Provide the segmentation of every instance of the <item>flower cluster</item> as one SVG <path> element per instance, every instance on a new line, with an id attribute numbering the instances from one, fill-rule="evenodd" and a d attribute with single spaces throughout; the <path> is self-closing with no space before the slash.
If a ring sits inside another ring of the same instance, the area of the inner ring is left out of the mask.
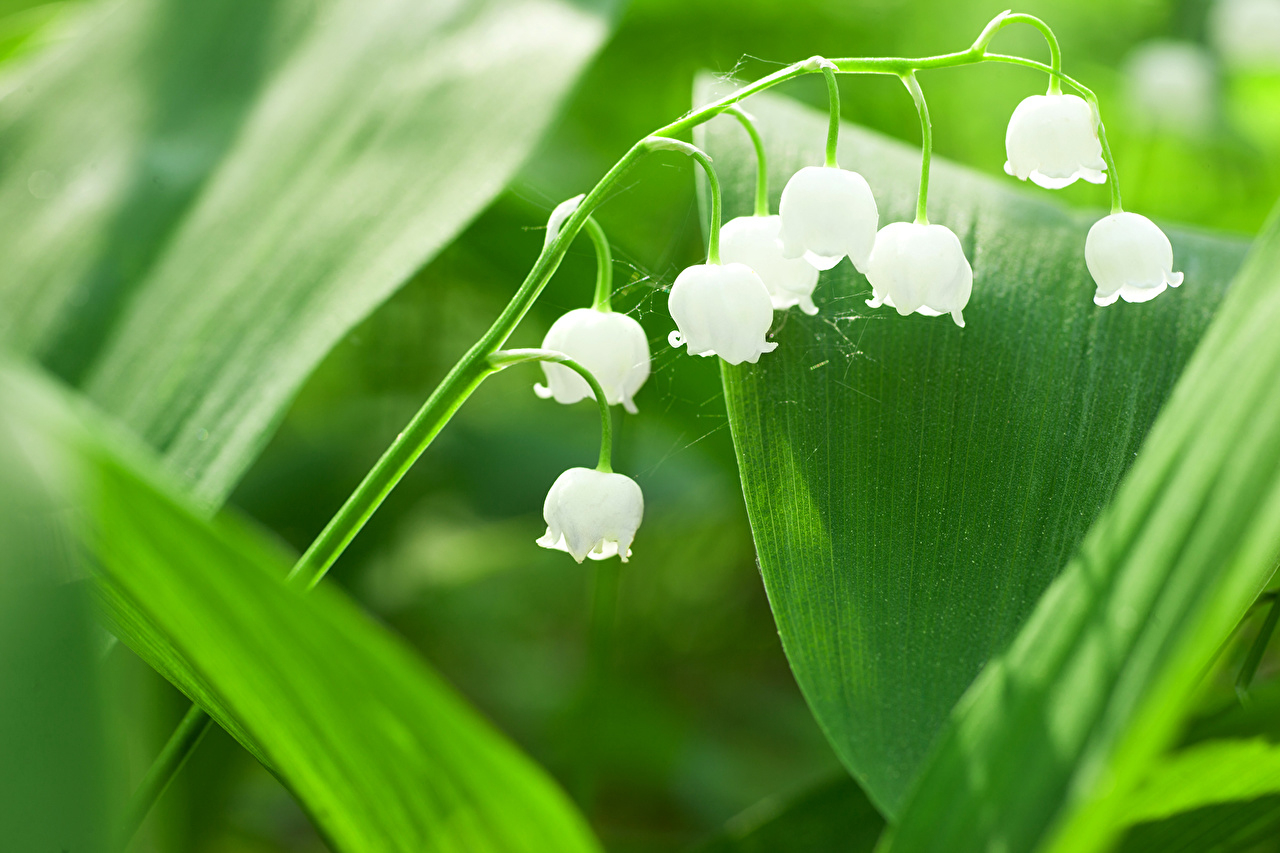
<path id="1" fill-rule="evenodd" d="M 825 164 L 802 167 L 785 184 L 776 215 L 770 212 L 765 148 L 752 117 L 731 97 L 709 112 L 736 116 L 750 136 L 756 152 L 757 180 L 754 213 L 721 224 L 721 190 L 711 159 L 697 147 L 661 133 L 639 143 L 637 152 L 676 151 L 694 159 L 704 170 L 710 186 L 711 215 L 706 262 L 684 268 L 671 285 L 667 307 L 676 326 L 668 341 L 693 356 L 717 356 L 730 365 L 754 363 L 778 346 L 767 339 L 774 313 L 796 307 L 809 316 L 820 311 L 813 295 L 821 274 L 847 259 L 871 286 L 870 307 L 892 307 L 901 315 L 948 316 L 962 329 L 975 275 L 959 236 L 943 224 L 930 223 L 926 215 L 932 135 L 927 106 L 913 68 L 893 70 L 912 96 L 921 119 L 922 159 L 915 220 L 881 223 L 875 194 L 862 174 L 838 166 L 839 96 L 836 84 L 837 64 L 816 56 L 796 66 L 797 73 L 823 72 L 828 85 L 830 117 Z M 1049 92 L 1026 97 L 1013 112 L 1006 131 L 1006 174 L 1048 189 L 1061 189 L 1081 180 L 1110 185 L 1113 210 L 1089 229 L 1083 254 L 1096 286 L 1094 303 L 1145 302 L 1182 283 L 1168 238 L 1149 218 L 1122 210 L 1115 172 L 1096 102 L 1091 92 L 1061 73 L 1058 46 L 1047 26 L 1030 16 L 1004 13 L 991 22 L 970 51 L 985 56 L 986 44 L 1006 23 L 1027 22 L 1042 30 L 1051 49 Z M 610 310 L 611 255 L 599 226 L 579 211 L 583 195 L 559 205 L 548 222 L 547 247 L 571 218 L 590 233 L 597 247 L 598 272 L 595 303 L 570 311 L 555 321 L 544 339 L 546 385 L 534 386 L 539 396 L 571 404 L 594 394 L 601 408 L 607 445 L 611 404 L 635 414 L 635 396 L 650 374 L 650 350 L 645 332 L 634 319 Z M 547 531 L 538 544 L 567 551 L 579 560 L 617 555 L 626 560 L 644 508 L 638 484 L 609 469 L 607 447 L 603 443 L 599 469 L 571 468 L 553 484 L 544 509 Z M 1085 96 L 1062 94 L 1064 81 Z"/>

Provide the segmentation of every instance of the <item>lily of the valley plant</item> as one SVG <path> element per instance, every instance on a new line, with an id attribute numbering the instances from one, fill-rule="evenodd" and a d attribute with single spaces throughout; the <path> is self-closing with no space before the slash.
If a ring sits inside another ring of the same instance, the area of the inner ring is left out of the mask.
<path id="1" fill-rule="evenodd" d="M 1052 190 L 1083 180 L 1109 184 L 1112 211 L 1090 229 L 1082 252 L 1096 285 L 1095 303 L 1145 302 L 1182 283 L 1167 236 L 1146 217 L 1123 210 L 1116 170 L 1095 94 L 1062 71 L 1059 45 L 1048 25 L 1033 16 L 1006 12 L 993 19 L 970 46 L 957 52 L 919 58 L 811 58 L 794 63 L 693 111 L 640 140 L 587 192 L 556 207 L 549 219 L 543 248 L 516 294 L 484 336 L 462 357 L 296 565 L 291 579 L 310 587 L 322 577 L 385 498 L 466 399 L 486 377 L 514 364 L 541 362 L 546 382 L 533 388 L 539 396 L 568 405 L 592 396 L 599 407 L 603 434 L 596 468 L 573 467 L 554 480 L 543 507 L 547 529 L 537 544 L 569 553 L 575 560 L 628 558 L 644 512 L 639 485 L 611 469 L 611 405 L 636 414 L 635 396 L 650 374 L 650 344 L 638 321 L 612 310 L 612 259 L 607 238 L 592 216 L 631 167 L 651 153 L 674 152 L 689 156 L 705 171 L 710 191 L 710 224 L 706 261 L 682 270 L 671 285 L 668 306 L 675 328 L 668 341 L 691 355 L 719 357 L 729 364 L 755 363 L 779 346 L 768 339 L 775 312 L 797 307 L 809 315 L 823 310 L 815 293 L 821 273 L 847 260 L 870 283 L 869 307 L 891 306 L 900 315 L 948 316 L 961 328 L 974 286 L 974 272 L 961 240 L 946 224 L 928 221 L 927 211 L 933 129 L 918 72 L 992 62 L 1031 67 L 1049 75 L 1046 94 L 1030 94 L 1012 113 L 1006 135 L 1006 173 Z M 836 162 L 840 109 L 840 75 L 886 74 L 900 78 L 918 110 L 923 135 L 915 220 L 882 224 L 873 189 L 861 174 Z M 786 183 L 776 215 L 770 211 L 765 147 L 744 102 L 755 93 L 809 74 L 824 74 L 829 94 L 830 120 L 823 163 L 800 168 Z M 597 252 L 597 276 L 591 305 L 571 310 L 552 324 L 540 349 L 504 350 L 504 345 L 558 267 L 572 241 L 585 228 Z M 757 153 L 755 213 L 721 224 L 721 187 L 711 157 L 682 138 L 694 127 L 724 114 L 741 122 Z M 999 31 L 1012 24 L 1028 24 L 1043 34 L 1050 51 L 1049 63 L 988 51 Z M 191 731 L 208 721 L 195 711 L 174 738 L 192 744 Z M 161 776 L 180 766 L 183 748 L 164 752 L 172 766 L 152 770 Z"/>

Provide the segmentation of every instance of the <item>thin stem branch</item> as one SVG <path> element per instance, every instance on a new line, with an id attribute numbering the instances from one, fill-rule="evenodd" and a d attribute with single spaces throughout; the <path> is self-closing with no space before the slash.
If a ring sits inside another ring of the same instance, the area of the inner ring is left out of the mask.
<path id="1" fill-rule="evenodd" d="M 981 33 L 971 49 L 976 49 L 984 55 L 988 45 L 999 31 L 1012 24 L 1023 23 L 1036 28 L 1045 38 L 1050 54 L 1050 80 L 1048 93 L 1052 95 L 1061 94 L 1061 50 L 1055 35 L 1047 24 L 1042 20 L 1029 14 L 1006 12 L 993 19 Z"/>
<path id="2" fill-rule="evenodd" d="M 204 710 L 193 704 L 188 709 L 180 722 L 163 747 L 130 799 L 120 830 L 119 849 L 124 849 L 145 820 L 153 805 L 168 787 L 174 777 L 211 726 L 212 720 Z"/>
<path id="3" fill-rule="evenodd" d="M 563 353 L 552 350 L 526 348 L 499 351 L 488 358 L 488 362 L 495 372 L 517 364 L 538 361 L 561 364 L 577 372 L 590 386 L 598 404 L 601 421 L 601 445 L 597 469 L 607 473 L 612 472 L 611 457 L 613 440 L 610 408 L 605 392 L 595 376 L 579 363 Z"/>
<path id="4" fill-rule="evenodd" d="M 750 137 L 756 156 L 757 165 L 754 212 L 754 216 L 769 216 L 768 178 L 767 156 L 763 141 L 755 124 L 754 117 L 738 105 L 733 105 L 726 112 L 738 119 Z"/>
<path id="5" fill-rule="evenodd" d="M 611 304 L 613 273 L 612 255 L 610 245 L 604 231 L 594 218 L 588 217 L 585 223 L 586 229 L 594 245 L 597 263 L 597 274 L 593 302 L 593 306 L 597 311 L 611 312 Z"/>
<path id="6" fill-rule="evenodd" d="M 711 203 L 711 218 L 708 243 L 708 264 L 721 264 L 719 249 L 722 212 L 722 196 L 720 183 L 710 157 L 703 151 L 690 143 L 664 137 L 651 136 L 646 141 L 654 151 L 667 150 L 678 151 L 694 159 L 704 169 L 710 185 Z"/>
<path id="7" fill-rule="evenodd" d="M 927 224 L 927 200 L 931 161 L 932 135 L 931 123 L 925 98 L 914 73 L 910 72 L 900 78 L 912 96 L 919 114 L 922 134 L 922 160 L 918 191 L 916 216 L 915 223 L 922 225 Z"/>
<path id="8" fill-rule="evenodd" d="M 840 104 L 840 98 L 836 76 L 836 66 L 825 59 L 820 62 L 820 66 L 826 80 L 828 92 L 829 123 L 825 155 L 825 166 L 838 169 L 837 156 L 841 109 Z"/>

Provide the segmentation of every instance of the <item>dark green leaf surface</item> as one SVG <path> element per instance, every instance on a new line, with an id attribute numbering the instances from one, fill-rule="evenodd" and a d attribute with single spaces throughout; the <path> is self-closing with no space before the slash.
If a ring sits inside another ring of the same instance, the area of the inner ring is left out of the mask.
<path id="1" fill-rule="evenodd" d="M 1176 733 L 1210 662 L 1273 575 L 1280 550 L 1280 396 L 1274 392 L 1280 360 L 1280 212 L 1263 233 L 1119 490 L 1064 572 L 1049 589 L 1007 653 L 988 665 L 959 706 L 886 851 L 1050 850 L 1062 853 L 1105 849 L 1123 823 L 1130 796 Z"/>
<path id="2" fill-rule="evenodd" d="M 772 797 L 733 819 L 722 835 L 697 849 L 696 853 L 841 853 L 871 853 L 884 827 L 884 820 L 855 781 L 843 776 L 817 786 L 789 800 Z"/>
<path id="3" fill-rule="evenodd" d="M 766 587 L 790 662 L 811 707 L 846 765 L 886 814 L 896 814 L 951 710 L 986 662 L 1012 639 L 1052 579 L 1061 571 L 1132 461 L 1152 421 L 1213 314 L 1245 250 L 1241 241 L 1170 230 L 1177 265 L 1188 284 L 1147 304 L 1097 308 L 1083 258 L 1084 237 L 1094 216 L 1074 214 L 1004 178 L 960 169 L 935 157 L 929 218 L 957 232 L 975 271 L 964 330 L 946 318 L 900 317 L 891 309 L 868 309 L 869 285 L 847 262 L 823 275 L 816 293 L 819 315 L 780 314 L 773 329 L 779 348 L 754 366 L 724 367 L 724 387 L 753 531 Z M 882 223 L 912 218 L 919 163 L 917 150 L 846 124 L 841 133 L 840 163 L 865 175 L 877 195 Z M 750 99 L 768 149 L 774 201 L 790 173 L 821 161 L 826 115 L 775 95 Z M 750 213 L 754 160 L 746 136 L 731 118 L 710 123 L 702 139 L 722 172 L 727 216 Z M 1004 152 L 992 151 L 994 173 Z"/>
<path id="4" fill-rule="evenodd" d="M 233 518 L 209 523 L 147 470 L 142 455 L 105 438 L 102 427 L 71 409 L 57 391 L 31 374 L 6 371 L 0 375 L 0 399 L 5 410 L 21 413 L 26 425 L 44 436 L 43 456 L 61 455 L 63 501 L 73 501 L 84 521 L 85 540 L 114 592 L 105 603 L 122 599 L 172 644 L 167 653 L 129 630 L 128 614 L 115 620 L 134 649 L 185 688 L 287 784 L 336 851 L 375 853 L 382 851 L 592 851 L 598 848 L 581 817 L 552 781 L 478 717 L 398 640 L 333 588 L 322 587 L 305 596 L 281 583 L 288 566 L 272 545 Z"/>
<path id="5" fill-rule="evenodd" d="M 45 52 L 0 105 L 0 256 L 0 342 L 36 357 L 87 391 L 157 449 L 203 503 L 219 504 L 269 436 L 294 392 L 328 349 L 446 243 L 509 181 L 608 28 L 600 11 L 561 0 L 480 0 L 460 4 L 394 0 L 244 0 L 195 6 L 171 0 L 100 3 L 78 38 Z"/>

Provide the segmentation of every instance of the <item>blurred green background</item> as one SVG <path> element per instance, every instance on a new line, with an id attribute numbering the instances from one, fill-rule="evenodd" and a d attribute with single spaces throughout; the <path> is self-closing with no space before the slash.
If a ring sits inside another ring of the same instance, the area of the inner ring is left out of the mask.
<path id="1" fill-rule="evenodd" d="M 486 384 L 442 435 L 339 562 L 332 577 L 419 648 L 475 705 L 553 772 L 581 802 L 611 851 L 685 850 L 773 796 L 787 797 L 840 771 L 791 678 L 758 577 L 714 361 L 681 357 L 666 346 L 665 286 L 702 252 L 690 167 L 672 156 L 644 162 L 598 216 L 615 244 L 616 309 L 630 311 L 646 326 L 654 349 L 654 373 L 638 398 L 641 416 L 619 418 L 615 467 L 635 476 L 645 490 L 648 515 L 622 579 L 610 673 L 594 700 L 584 701 L 593 568 L 536 548 L 544 492 L 561 469 L 593 461 L 599 429 L 590 404 L 565 407 L 535 398 L 536 367 L 511 370 Z M 693 76 L 703 68 L 749 80 L 805 55 L 921 55 L 963 48 L 1001 7 L 972 0 L 718 3 L 706 0 L 635 0 L 619 11 L 617 30 L 514 185 L 452 245 L 331 353 L 301 394 L 271 445 L 232 499 L 298 551 L 306 546 L 447 369 L 504 306 L 539 250 L 546 214 L 557 202 L 587 189 L 636 139 L 689 109 Z M 1158 218 L 1253 234 L 1280 192 L 1280 73 L 1224 63 L 1208 25 L 1212 3 L 1153 0 L 1060 0 L 1019 6 L 1051 23 L 1063 46 L 1066 70 L 1099 93 L 1130 209 Z M 138 836 L 133 851 L 313 851 L 326 849 L 282 786 L 220 731 L 210 736 Z M 921 74 L 933 116 L 937 154 L 994 174 L 1002 170 L 1004 123 L 1019 99 L 1043 89 L 1042 74 L 993 65 Z M 185 708 L 185 699 L 120 648 L 109 660 L 135 783 Z M 918 139 L 917 113 L 897 80 L 865 78 L 842 81 L 845 117 L 907 141 Z M 589 302 L 594 275 L 590 245 L 578 243 L 512 343 L 535 346 L 556 315 Z M 0 4 L 0 53 L 19 55 L 38 46 L 67 4 Z M 996 49 L 1042 58 L 1046 50 L 1033 31 L 1001 33 Z M 1105 205 L 1106 187 L 1076 186 L 1057 196 L 1067 205 Z M 820 80 L 801 80 L 782 90 L 818 105 L 826 97 Z"/>

